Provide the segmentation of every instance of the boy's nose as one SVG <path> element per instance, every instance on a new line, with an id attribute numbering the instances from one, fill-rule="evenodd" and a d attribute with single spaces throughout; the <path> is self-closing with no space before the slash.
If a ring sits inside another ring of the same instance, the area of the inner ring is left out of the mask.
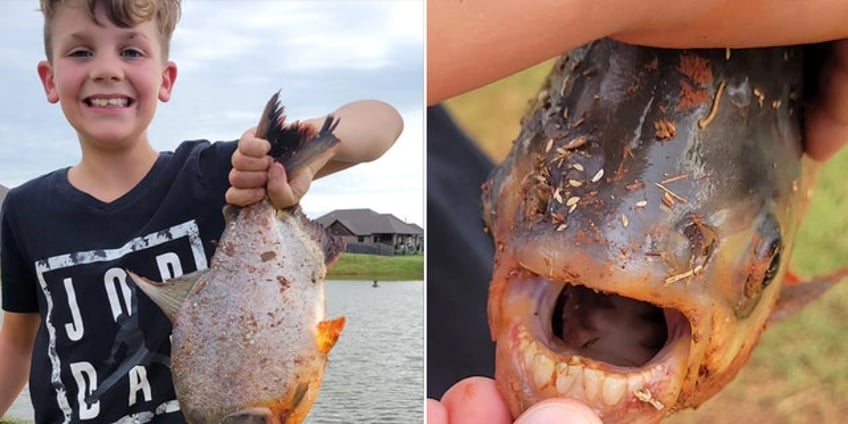
<path id="1" fill-rule="evenodd" d="M 113 55 L 99 55 L 94 61 L 93 65 L 90 72 L 90 79 L 97 81 L 105 81 L 109 80 L 114 81 L 120 81 L 124 77 L 123 64 L 119 58 Z"/>

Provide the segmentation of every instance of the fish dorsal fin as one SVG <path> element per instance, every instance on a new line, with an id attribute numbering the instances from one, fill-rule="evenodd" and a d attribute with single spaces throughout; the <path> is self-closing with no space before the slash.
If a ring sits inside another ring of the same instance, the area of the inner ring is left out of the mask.
<path id="1" fill-rule="evenodd" d="M 208 270 L 201 270 L 162 282 L 156 282 L 140 276 L 129 271 L 127 273 L 135 283 L 163 312 L 169 319 L 173 323 L 178 312 L 184 301 L 193 290 L 198 281 Z"/>
<path id="2" fill-rule="evenodd" d="M 769 323 L 772 324 L 800 310 L 809 303 L 817 298 L 842 280 L 848 278 L 848 267 L 826 275 L 815 277 L 811 280 L 806 282 L 800 281 L 793 275 L 787 273 L 787 280 L 790 282 L 783 287 L 776 305 L 769 318 Z"/>
<path id="3" fill-rule="evenodd" d="M 323 225 L 306 217 L 300 210 L 298 206 L 294 206 L 289 212 L 301 221 L 302 226 L 310 238 L 316 242 L 321 248 L 324 255 L 325 265 L 329 270 L 345 249 L 345 243 L 342 238 L 330 234 Z"/>
<path id="4" fill-rule="evenodd" d="M 316 343 L 320 352 L 322 352 L 326 356 L 336 343 L 346 322 L 346 318 L 344 316 L 331 320 L 320 321 L 317 325 L 316 332 Z"/>
<path id="5" fill-rule="evenodd" d="M 337 144 L 339 140 L 333 133 L 340 120 L 329 114 L 320 129 L 316 132 L 313 127 L 298 121 L 289 124 L 285 122 L 284 108 L 279 101 L 279 93 L 275 93 L 269 100 L 265 108 L 256 132 L 257 137 L 266 139 L 270 142 L 271 148 L 268 154 L 283 165 L 288 176 L 296 175 L 303 166 L 311 162 L 318 156 Z"/>

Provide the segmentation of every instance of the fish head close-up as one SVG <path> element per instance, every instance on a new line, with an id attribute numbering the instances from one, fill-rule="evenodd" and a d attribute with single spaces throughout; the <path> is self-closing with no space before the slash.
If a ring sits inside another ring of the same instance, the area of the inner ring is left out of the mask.
<path id="1" fill-rule="evenodd" d="M 523 124 L 509 157 L 494 171 L 483 188 L 484 220 L 496 247 L 488 307 L 491 335 L 496 344 L 496 379 L 514 417 L 541 399 L 568 396 L 587 403 L 606 422 L 657 422 L 676 410 L 697 406 L 726 386 L 744 365 L 769 321 L 797 303 L 786 298 L 785 282 L 794 239 L 816 174 L 812 162 L 803 156 L 802 135 L 803 51 L 802 47 L 743 50 L 667 50 L 633 46 L 602 39 L 559 59 Z"/>

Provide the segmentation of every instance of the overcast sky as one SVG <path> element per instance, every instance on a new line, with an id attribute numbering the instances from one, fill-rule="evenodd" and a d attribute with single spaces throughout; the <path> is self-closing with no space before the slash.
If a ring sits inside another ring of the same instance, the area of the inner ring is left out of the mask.
<path id="1" fill-rule="evenodd" d="M 259 0 L 251 1 L 183 0 L 183 15 L 172 38 L 171 57 L 180 70 L 171 101 L 160 105 L 149 132 L 151 142 L 157 150 L 173 150 L 181 141 L 190 139 L 233 140 L 255 124 L 269 96 L 280 89 L 289 119 L 303 119 L 323 115 L 350 101 L 365 98 L 381 99 L 395 106 L 404 118 L 405 130 L 392 149 L 380 159 L 316 181 L 301 204 L 312 219 L 333 209 L 370 208 L 423 226 L 424 193 L 423 62 L 424 0 L 321 0 L 293 1 Z M 43 59 L 42 19 L 37 0 L 1 0 L 0 5 L 0 74 L 3 94 L 0 109 L 0 185 L 15 186 L 34 177 L 78 163 L 80 156 L 76 134 L 64 119 L 59 106 L 47 102 L 36 72 L 37 62 Z"/>

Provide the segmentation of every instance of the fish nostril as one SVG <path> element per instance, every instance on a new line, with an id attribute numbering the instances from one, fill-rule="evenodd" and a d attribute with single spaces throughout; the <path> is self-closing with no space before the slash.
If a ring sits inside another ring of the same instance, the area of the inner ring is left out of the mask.
<path id="1" fill-rule="evenodd" d="M 696 215 L 692 215 L 687 218 L 689 222 L 683 229 L 683 233 L 689 241 L 691 249 L 691 257 L 690 262 L 693 267 L 698 266 L 705 266 L 711 257 L 718 242 L 718 234 L 715 229 L 704 223 L 702 219 Z"/>

